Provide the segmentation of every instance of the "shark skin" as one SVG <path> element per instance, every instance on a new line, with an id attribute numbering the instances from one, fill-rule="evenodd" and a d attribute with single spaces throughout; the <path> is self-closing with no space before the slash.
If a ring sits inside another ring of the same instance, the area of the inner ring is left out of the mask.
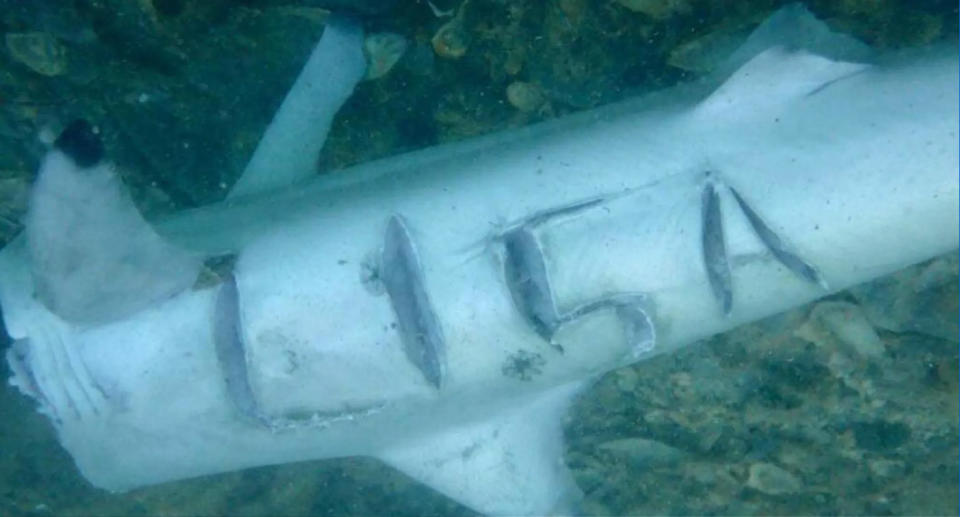
<path id="1" fill-rule="evenodd" d="M 958 247 L 958 66 L 955 48 L 925 49 L 857 64 L 772 45 L 749 57 L 716 89 L 693 85 L 535 128 L 374 162 L 331 176 L 238 195 L 221 204 L 179 214 L 154 226 L 124 223 L 143 245 L 116 261 L 102 241 L 76 251 L 56 230 L 57 213 L 47 209 L 64 198 L 35 186 L 26 235 L 0 252 L 0 305 L 14 345 L 7 356 L 17 387 L 37 400 L 88 481 L 107 490 L 126 490 L 155 483 L 262 465 L 353 455 L 374 456 L 483 514 L 532 515 L 569 511 L 578 492 L 562 462 L 561 421 L 571 400 L 600 375 L 944 253 Z M 134 274 L 165 256 L 177 257 L 176 280 L 195 258 L 235 254 L 233 270 L 213 286 L 168 290 L 179 282 Z M 107 162 L 78 160 L 70 145 L 57 145 L 41 166 L 39 185 L 110 177 Z M 84 263 L 129 265 L 136 281 L 99 293 L 95 282 L 74 282 L 74 292 L 34 296 L 38 277 L 48 284 L 84 271 Z M 70 251 L 79 266 L 50 268 L 36 259 Z M 133 291 L 149 293 L 134 309 L 114 307 Z M 112 189 L 104 206 L 128 206 L 122 193 Z M 269 144 L 283 151 L 301 144 L 282 139 Z M 76 317 L 75 304 L 94 306 Z"/>

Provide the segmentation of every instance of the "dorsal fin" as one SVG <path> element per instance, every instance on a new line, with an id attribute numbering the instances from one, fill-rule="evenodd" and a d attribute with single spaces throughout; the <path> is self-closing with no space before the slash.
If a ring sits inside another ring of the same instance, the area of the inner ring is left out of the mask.
<path id="1" fill-rule="evenodd" d="M 733 53 L 715 63 L 698 63 L 700 67 L 713 71 L 704 80 L 720 86 L 699 106 L 696 111 L 711 117 L 722 111 L 725 117 L 742 117 L 760 113 L 766 114 L 768 110 L 813 92 L 829 83 L 863 70 L 871 59 L 872 51 L 867 45 L 848 35 L 832 31 L 825 23 L 819 20 L 801 3 L 787 4 L 772 14 L 749 34 Z"/>
<path id="2" fill-rule="evenodd" d="M 131 314 L 191 286 L 200 268 L 201 260 L 165 242 L 143 218 L 124 189 L 113 167 L 102 160 L 103 150 L 98 137 L 88 123 L 78 120 L 65 130 L 45 158 L 31 192 L 25 225 L 36 295 L 51 311 L 67 320 L 83 323 L 103 323 Z"/>
<path id="3" fill-rule="evenodd" d="M 773 47 L 780 47 L 790 50 L 800 50 L 836 61 L 868 62 L 872 54 L 871 49 L 864 43 L 849 35 L 833 31 L 823 22 L 815 17 L 803 4 L 793 3 L 780 8 L 754 29 L 742 44 L 723 62 L 721 73 L 728 74 L 736 70 L 761 53 Z"/>
<path id="4" fill-rule="evenodd" d="M 870 66 L 865 64 L 836 61 L 803 51 L 788 51 L 779 46 L 764 51 L 750 60 L 736 71 L 716 90 L 696 108 L 697 113 L 714 116 L 720 113 L 732 117 L 742 117 L 764 112 L 811 94 L 834 82 L 858 73 Z"/>
<path id="5" fill-rule="evenodd" d="M 364 76 L 367 66 L 363 51 L 363 30 L 356 20 L 340 15 L 330 15 L 322 36 L 265 132 L 244 172 L 232 188 L 229 197 L 236 198 L 283 187 L 316 174 L 316 163 L 335 115 L 352 93 L 355 86 Z"/>

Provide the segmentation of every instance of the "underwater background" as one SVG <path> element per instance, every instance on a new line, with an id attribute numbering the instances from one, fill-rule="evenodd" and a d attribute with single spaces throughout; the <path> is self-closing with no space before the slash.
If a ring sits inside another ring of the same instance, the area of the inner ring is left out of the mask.
<path id="1" fill-rule="evenodd" d="M 958 503 L 958 258 L 955 253 L 806 306 L 607 375 L 575 404 L 565 425 L 568 464 L 584 494 L 582 513 L 593 515 L 824 514 L 957 515 Z M 322 31 L 327 12 L 310 0 L 0 0 L 0 244 L 18 233 L 28 190 L 48 138 L 77 116 L 94 122 L 142 210 L 150 216 L 220 200 L 241 172 L 269 120 Z M 325 172 L 375 158 L 553 118 L 697 78 L 782 2 L 766 0 L 494 0 L 398 1 L 363 18 L 367 32 L 401 34 L 408 42 L 402 58 L 381 76 L 361 83 L 336 120 L 317 170 Z M 94 489 L 83 479 L 32 402 L 5 384 L 0 391 L 0 515 L 424 515 L 472 515 L 471 511 L 371 459 L 353 458 L 259 468 L 173 483 L 117 495 Z M 938 0 L 823 0 L 805 4 L 832 27 L 884 50 L 958 39 L 957 3 Z M 387 62 L 397 39 L 387 38 L 367 45 L 373 59 Z M 10 374 L 0 360 L 0 378 Z"/>

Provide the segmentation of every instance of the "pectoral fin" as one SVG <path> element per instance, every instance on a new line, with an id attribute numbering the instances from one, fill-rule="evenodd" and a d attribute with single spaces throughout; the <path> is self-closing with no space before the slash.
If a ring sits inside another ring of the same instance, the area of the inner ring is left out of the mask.
<path id="1" fill-rule="evenodd" d="M 563 462 L 562 419 L 572 398 L 586 385 L 583 381 L 554 388 L 517 404 L 494 418 L 467 423 L 382 452 L 378 456 L 387 463 L 440 492 L 482 513 L 490 515 L 546 515 L 570 510 L 569 506 L 579 497 L 579 491 Z"/>
<path id="2" fill-rule="evenodd" d="M 316 163 L 335 115 L 352 93 L 355 86 L 364 76 L 367 67 L 363 52 L 364 31 L 357 21 L 343 15 L 334 15 L 329 18 L 324 33 L 264 134 L 244 172 L 230 192 L 229 197 L 236 198 L 285 187 L 297 181 L 313 176 L 316 172 Z"/>
<path id="3" fill-rule="evenodd" d="M 103 151 L 98 137 L 88 123 L 77 120 L 64 131 L 44 160 L 30 195 L 29 207 L 25 225 L 36 296 L 53 312 L 66 320 L 88 324 L 101 323 L 121 318 L 191 287 L 201 266 L 201 259 L 164 241 L 143 218 L 124 189 L 113 167 L 103 161 Z"/>

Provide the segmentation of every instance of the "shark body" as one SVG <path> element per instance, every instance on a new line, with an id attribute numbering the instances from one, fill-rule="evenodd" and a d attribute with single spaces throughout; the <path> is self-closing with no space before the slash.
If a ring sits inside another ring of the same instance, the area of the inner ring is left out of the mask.
<path id="1" fill-rule="evenodd" d="M 374 162 L 324 178 L 299 181 L 305 159 L 272 177 L 270 164 L 290 163 L 291 149 L 317 150 L 315 140 L 290 127 L 321 127 L 336 109 L 306 110 L 306 119 L 295 117 L 317 92 L 289 96 L 236 191 L 222 204 L 180 214 L 151 227 L 134 212 L 108 164 L 88 150 L 91 137 L 83 126 L 66 133 L 45 160 L 32 197 L 26 235 L 0 252 L 0 303 L 14 346 L 8 354 L 16 386 L 39 401 L 84 475 L 96 486 L 116 490 L 253 466 L 352 455 L 373 455 L 472 508 L 488 514 L 540 514 L 563 509 L 577 492 L 562 461 L 561 421 L 571 400 L 601 374 L 949 251 L 958 247 L 957 54 L 953 47 L 878 58 L 870 65 L 769 45 L 747 56 L 718 87 L 688 86 L 526 130 Z M 326 54 L 356 61 L 356 28 L 332 24 L 320 45 Z M 192 286 L 203 258 L 234 255 L 234 266 L 213 286 Z M 105 244 L 120 233 L 132 243 L 124 250 Z M 803 16 L 795 8 L 775 22 Z M 346 85 L 362 76 L 353 68 Z"/>

